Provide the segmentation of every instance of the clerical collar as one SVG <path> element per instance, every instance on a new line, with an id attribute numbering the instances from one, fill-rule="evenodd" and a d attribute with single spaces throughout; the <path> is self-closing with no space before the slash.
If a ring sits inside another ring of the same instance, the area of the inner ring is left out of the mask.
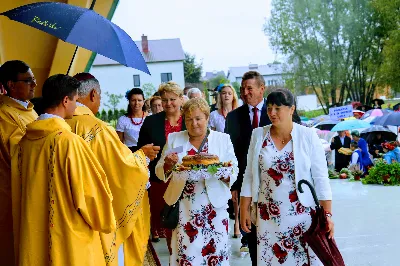
<path id="1" fill-rule="evenodd" d="M 42 114 L 38 117 L 37 121 L 38 120 L 43 120 L 51 118 L 59 118 L 63 120 L 64 120 L 63 118 L 57 115 L 46 113 Z"/>
<path id="2" fill-rule="evenodd" d="M 79 102 L 76 102 L 76 105 L 81 107 L 85 107 L 87 106 Z"/>
<path id="3" fill-rule="evenodd" d="M 14 98 L 10 96 L 7 96 L 11 99 L 12 99 L 27 109 L 28 105 L 29 105 L 29 101 L 22 101 Z"/>

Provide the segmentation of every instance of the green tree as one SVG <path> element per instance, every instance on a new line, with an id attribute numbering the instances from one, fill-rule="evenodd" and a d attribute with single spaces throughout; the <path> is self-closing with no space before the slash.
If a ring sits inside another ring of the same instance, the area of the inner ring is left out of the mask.
<path id="1" fill-rule="evenodd" d="M 239 83 L 235 81 L 236 82 L 234 82 L 231 84 L 235 90 L 237 94 L 238 97 L 240 97 L 240 87 L 241 87 L 240 83 Z"/>
<path id="2" fill-rule="evenodd" d="M 124 109 L 120 109 L 119 112 L 119 117 L 120 117 L 126 114 L 126 110 Z"/>
<path id="3" fill-rule="evenodd" d="M 96 118 L 101 119 L 101 111 L 100 111 L 96 113 L 95 116 Z"/>
<path id="4" fill-rule="evenodd" d="M 114 120 L 118 120 L 119 116 L 120 118 L 119 112 L 118 108 L 117 110 L 116 108 L 113 112 L 113 118 Z"/>
<path id="5" fill-rule="evenodd" d="M 188 53 L 185 53 L 184 68 L 185 83 L 200 83 L 200 81 L 202 73 L 202 63 L 198 64 L 197 65 L 195 55 L 192 55 Z"/>
<path id="6" fill-rule="evenodd" d="M 220 84 L 224 84 L 229 83 L 231 82 L 223 75 L 219 75 L 209 80 L 209 87 L 210 89 L 214 89 L 216 87 Z"/>
<path id="7" fill-rule="evenodd" d="M 119 95 L 115 94 L 110 94 L 109 92 L 105 92 L 105 94 L 108 98 L 107 103 L 103 104 L 107 107 L 111 109 L 113 110 L 111 111 L 115 111 L 121 100 L 124 96 L 120 94 Z"/>
<path id="8" fill-rule="evenodd" d="M 114 119 L 113 114 L 114 114 L 113 110 L 109 109 L 107 113 L 107 122 L 110 122 Z"/>
<path id="9" fill-rule="evenodd" d="M 156 90 L 155 86 L 151 83 L 147 83 L 143 84 L 142 88 L 145 98 L 145 99 L 149 99 L 156 91 Z"/>
<path id="10" fill-rule="evenodd" d="M 100 120 L 101 118 L 101 120 L 106 122 L 107 120 L 108 122 L 107 112 L 103 109 L 101 112 Z"/>
<path id="11" fill-rule="evenodd" d="M 380 31 L 382 34 L 385 41 L 383 52 L 384 57 L 382 66 L 379 73 L 381 80 L 384 84 L 390 85 L 396 92 L 400 91 L 400 70 L 399 72 L 400 61 L 400 0 L 373 0 L 372 3 L 381 26 Z"/>
<path id="12" fill-rule="evenodd" d="M 272 47 L 290 58 L 290 62 L 293 66 L 292 87 L 294 89 L 303 83 L 314 91 L 326 112 L 329 105 L 341 104 L 348 98 L 366 103 L 371 100 L 378 84 L 377 75 L 381 64 L 383 43 L 379 29 L 379 23 L 370 4 L 371 0 L 307 0 L 303 1 L 289 0 L 273 0 L 271 16 L 265 26 L 265 33 L 269 35 Z"/>

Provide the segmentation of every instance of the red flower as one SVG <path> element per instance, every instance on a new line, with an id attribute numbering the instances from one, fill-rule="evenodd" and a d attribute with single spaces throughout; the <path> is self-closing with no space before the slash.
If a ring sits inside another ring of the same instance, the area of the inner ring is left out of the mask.
<path id="1" fill-rule="evenodd" d="M 294 236 L 300 236 L 302 233 L 302 229 L 300 225 L 298 225 L 293 228 L 293 232 Z"/>
<path id="2" fill-rule="evenodd" d="M 278 259 L 279 263 L 283 264 L 283 261 L 284 263 L 286 259 L 288 254 L 286 250 L 282 249 L 276 242 L 273 246 L 273 252 Z"/>
<path id="3" fill-rule="evenodd" d="M 289 194 L 289 196 L 290 202 L 294 202 L 298 200 L 298 198 L 297 191 L 295 190 L 293 191 Z"/>
<path id="4" fill-rule="evenodd" d="M 215 266 L 219 264 L 220 258 L 217 256 L 213 255 L 214 256 L 210 256 L 208 259 L 207 265 L 210 266 Z"/>
<path id="5" fill-rule="evenodd" d="M 262 148 L 266 147 L 268 144 L 267 139 L 265 139 L 263 143 Z"/>
<path id="6" fill-rule="evenodd" d="M 191 243 L 196 239 L 198 232 L 198 231 L 189 221 L 184 227 L 184 229 L 186 233 L 189 237 L 190 239 L 190 243 Z"/>
<path id="7" fill-rule="evenodd" d="M 193 194 L 194 192 L 195 186 L 191 183 L 187 183 L 184 189 L 184 193 L 187 194 Z"/>
<path id="8" fill-rule="evenodd" d="M 226 228 L 226 232 L 228 232 L 228 219 L 223 219 L 222 222 L 223 226 L 224 224 Z"/>
<path id="9" fill-rule="evenodd" d="M 202 256 L 204 257 L 210 254 L 212 254 L 216 252 L 216 249 L 214 239 L 212 238 L 209 243 L 205 246 L 203 247 L 202 252 Z"/>
<path id="10" fill-rule="evenodd" d="M 258 203 L 258 207 L 260 211 L 260 215 L 261 219 L 266 220 L 270 220 L 270 217 L 267 209 L 267 205 L 262 203 Z"/>
<path id="11" fill-rule="evenodd" d="M 216 213 L 215 210 L 212 210 L 210 214 L 208 216 L 208 222 L 211 223 L 211 220 L 215 218 L 216 217 Z"/>
<path id="12" fill-rule="evenodd" d="M 288 159 L 290 160 L 294 160 L 294 156 L 293 152 L 290 152 L 289 155 Z"/>
<path id="13" fill-rule="evenodd" d="M 289 164 L 283 162 L 278 164 L 278 168 L 281 172 L 285 172 L 289 170 Z"/>
<path id="14" fill-rule="evenodd" d="M 271 202 L 269 204 L 269 211 L 272 215 L 276 215 L 275 216 L 280 214 L 280 210 L 278 206 Z"/>
<path id="15" fill-rule="evenodd" d="M 283 177 L 282 173 L 277 172 L 275 169 L 271 168 L 269 168 L 267 172 L 269 176 L 272 176 L 270 177 L 277 181 L 280 181 Z"/>
<path id="16" fill-rule="evenodd" d="M 204 222 L 204 217 L 202 216 L 199 215 L 201 214 L 196 214 L 195 217 L 194 224 L 198 227 L 204 227 L 205 221 Z"/>
<path id="17" fill-rule="evenodd" d="M 284 243 L 282 243 L 284 248 L 288 249 L 292 249 L 293 247 L 293 239 L 291 238 L 287 238 L 282 241 Z"/>
<path id="18" fill-rule="evenodd" d="M 179 266 L 192 266 L 192 265 L 188 260 L 184 259 L 180 259 L 179 264 Z"/>
<path id="19" fill-rule="evenodd" d="M 300 214 L 304 213 L 305 209 L 305 208 L 299 201 L 296 205 L 296 210 L 298 214 Z"/>
<path id="20" fill-rule="evenodd" d="M 213 209 L 211 205 L 212 204 L 209 204 L 205 206 L 202 213 L 204 214 L 202 215 L 206 215 L 210 213 L 211 213 L 211 212 Z"/>

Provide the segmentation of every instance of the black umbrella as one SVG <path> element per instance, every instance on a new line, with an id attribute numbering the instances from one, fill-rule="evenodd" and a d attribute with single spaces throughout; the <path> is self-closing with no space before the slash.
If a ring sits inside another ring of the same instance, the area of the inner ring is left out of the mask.
<path id="1" fill-rule="evenodd" d="M 367 129 L 361 133 L 361 137 L 365 139 L 368 143 L 374 139 L 374 138 L 377 134 L 381 134 L 382 138 L 383 139 L 387 141 L 392 141 L 396 140 L 397 136 L 396 134 L 387 128 L 383 126 L 377 125 L 375 125 Z"/>
<path id="2" fill-rule="evenodd" d="M 301 185 L 305 184 L 309 187 L 313 197 L 316 204 L 316 210 L 312 214 L 312 223 L 308 231 L 304 233 L 303 237 L 320 260 L 325 266 L 345 266 L 343 259 L 334 239 L 333 238 L 329 239 L 328 234 L 326 230 L 327 224 L 327 218 L 325 214 L 323 206 L 320 205 L 313 186 L 307 180 L 301 179 L 298 184 L 298 189 L 302 194 L 304 191 Z"/>
<path id="3" fill-rule="evenodd" d="M 319 129 L 322 130 L 326 130 L 330 131 L 334 126 L 340 122 L 339 120 L 327 120 L 325 121 L 324 121 L 317 123 L 314 127 Z"/>
<path id="4" fill-rule="evenodd" d="M 378 98 L 374 99 L 373 98 L 372 102 L 374 105 L 376 101 L 379 106 L 380 106 L 384 104 L 384 100 L 380 99 L 376 99 Z"/>
<path id="5" fill-rule="evenodd" d="M 357 110 L 364 111 L 365 112 L 370 110 L 373 109 L 371 106 L 366 105 L 362 105 L 362 106 L 357 107 Z"/>

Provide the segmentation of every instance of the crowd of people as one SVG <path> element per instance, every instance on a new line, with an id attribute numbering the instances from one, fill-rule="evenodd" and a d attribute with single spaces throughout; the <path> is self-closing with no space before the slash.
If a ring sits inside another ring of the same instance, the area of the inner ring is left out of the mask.
<path id="1" fill-rule="evenodd" d="M 355 166 L 364 173 L 363 177 L 368 173 L 368 169 L 374 164 L 374 159 L 382 158 L 388 165 L 396 162 L 400 162 L 400 143 L 397 141 L 388 141 L 384 139 L 381 132 L 374 132 L 373 135 L 366 140 L 363 138 L 358 130 L 354 130 L 350 132 L 346 131 L 339 131 L 337 136 L 333 137 L 330 146 L 330 150 L 335 151 L 335 163 L 334 167 L 336 172 L 340 172 L 342 169 L 352 167 L 350 166 Z M 341 148 L 350 149 L 351 153 L 342 152 Z"/>
<path id="2" fill-rule="evenodd" d="M 334 230 L 331 208 L 332 197 L 324 149 L 315 131 L 300 124 L 294 97 L 289 90 L 279 89 L 272 92 L 265 98 L 265 80 L 258 72 L 250 71 L 243 75 L 239 96 L 230 84 L 221 84 L 216 89 L 216 104 L 212 111 L 199 88 L 182 88 L 173 81 L 161 84 L 152 99 L 145 99 L 142 89 L 134 88 L 127 93 L 128 106 L 126 115 L 119 118 L 115 129 L 95 117 L 101 102 L 101 88 L 97 79 L 89 73 L 79 73 L 73 77 L 61 74 L 48 77 L 42 88 L 42 97 L 34 107 L 31 101 L 35 94 L 36 80 L 30 67 L 22 61 L 15 60 L 4 63 L 0 68 L 0 82 L 5 89 L 0 97 L 1 143 L 0 172 L 0 234 L 1 238 L 0 259 L 3 265 L 117 265 L 119 260 L 124 260 L 125 265 L 143 265 L 151 241 L 156 242 L 165 236 L 170 254 L 170 265 L 229 265 L 228 235 L 229 215 L 234 221 L 234 237 L 241 238 L 241 251 L 249 251 L 252 265 L 322 265 L 320 260 L 304 240 L 303 235 L 311 226 L 311 217 L 315 204 L 311 193 L 298 193 L 297 184 L 302 178 L 314 185 L 320 204 L 324 207 L 329 238 L 333 238 Z M 230 173 L 226 176 L 206 178 L 189 171 L 184 179 L 175 178 L 174 171 L 184 156 L 199 153 L 216 154 L 220 161 L 229 164 Z M 167 228 L 160 215 L 164 209 L 179 204 L 177 226 Z M 332 145 L 347 144 L 348 140 L 340 135 Z M 363 147 L 359 140 L 358 149 L 363 160 Z M 118 250 L 123 247 L 124 257 L 118 257 Z M 244 103 L 239 107 L 239 98 Z M 231 215 L 227 211 L 229 202 Z"/>

